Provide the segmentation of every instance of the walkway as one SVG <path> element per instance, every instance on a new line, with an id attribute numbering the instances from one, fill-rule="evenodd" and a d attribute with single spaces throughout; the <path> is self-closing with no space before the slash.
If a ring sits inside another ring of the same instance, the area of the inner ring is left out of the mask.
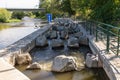
<path id="1" fill-rule="evenodd" d="M 83 24 L 84 29 L 86 29 L 89 39 L 89 45 L 94 54 L 97 54 L 99 59 L 99 60 L 100 67 L 101 65 L 110 79 L 111 80 L 120 80 L 120 45 L 119 47 L 120 41 L 120 36 L 119 32 L 120 34 L 120 29 L 111 25 L 103 23 L 92 21 L 87 21 L 89 22 L 85 22 L 84 26 Z M 112 30 L 114 30 L 117 32 L 112 32 Z"/>
<path id="2" fill-rule="evenodd" d="M 29 78 L 24 75 L 24 74 L 19 71 L 14 67 L 7 62 L 2 58 L 0 58 L 0 80 L 31 80 Z"/>
<path id="3" fill-rule="evenodd" d="M 103 44 L 103 42 L 100 41 L 99 42 L 95 42 L 95 44 L 97 46 L 97 48 L 99 48 L 99 50 L 101 54 L 98 54 L 101 60 L 102 64 L 103 64 L 103 67 L 105 71 L 106 71 L 109 77 L 111 78 L 111 80 L 120 80 L 120 56 L 118 56 L 111 51 L 108 54 L 105 54 L 105 49 L 106 49 L 106 46 Z M 113 73 L 112 76 L 111 73 Z M 106 65 L 104 65 L 105 63 Z M 108 65 L 106 66 L 106 65 Z M 116 77 L 116 79 L 115 78 Z M 112 72 L 113 71 L 113 72 Z M 115 76 L 115 77 L 114 77 Z"/>

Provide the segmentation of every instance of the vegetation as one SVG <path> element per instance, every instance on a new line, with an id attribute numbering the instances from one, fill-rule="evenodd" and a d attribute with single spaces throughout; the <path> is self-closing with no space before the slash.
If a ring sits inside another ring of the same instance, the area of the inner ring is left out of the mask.
<path id="1" fill-rule="evenodd" d="M 18 19 L 10 19 L 6 22 L 9 23 L 16 22 L 20 22 L 22 20 Z"/>
<path id="2" fill-rule="evenodd" d="M 21 19 L 25 16 L 31 17 L 34 18 L 36 16 L 31 12 L 13 12 L 12 14 L 12 18 L 15 19 Z"/>
<path id="3" fill-rule="evenodd" d="M 113 24 L 119 24 L 120 20 L 120 0 L 40 0 L 40 7 L 45 8 L 46 8 L 46 13 L 52 13 L 53 15 L 53 17 L 65 16 L 66 15 L 70 17 L 75 16 L 73 17 L 79 18 L 77 17 L 84 19 L 91 19 L 99 21 L 106 23 Z"/>
<path id="4" fill-rule="evenodd" d="M 0 22 L 7 22 L 11 17 L 11 13 L 6 10 L 7 9 L 0 8 Z"/>

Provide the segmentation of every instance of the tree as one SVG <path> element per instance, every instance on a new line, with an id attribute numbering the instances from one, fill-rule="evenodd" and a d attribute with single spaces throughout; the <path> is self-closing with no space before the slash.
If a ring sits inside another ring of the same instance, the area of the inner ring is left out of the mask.
<path id="1" fill-rule="evenodd" d="M 61 6 L 62 6 L 61 10 L 62 9 L 61 11 L 66 12 L 70 15 L 68 16 L 75 15 L 75 12 L 72 8 L 71 1 L 69 0 L 63 0 Z"/>
<path id="2" fill-rule="evenodd" d="M 11 13 L 6 10 L 7 9 L 0 8 L 0 22 L 7 22 L 11 17 Z"/>
<path id="3" fill-rule="evenodd" d="M 46 9 L 46 11 L 44 13 L 44 17 L 46 13 L 52 13 L 53 17 L 56 17 L 61 15 L 62 14 L 64 13 L 61 11 L 61 1 L 63 0 L 40 0 L 40 6 L 39 4 L 40 9 L 41 7 Z M 43 13 L 41 13 L 42 14 L 43 16 Z"/>

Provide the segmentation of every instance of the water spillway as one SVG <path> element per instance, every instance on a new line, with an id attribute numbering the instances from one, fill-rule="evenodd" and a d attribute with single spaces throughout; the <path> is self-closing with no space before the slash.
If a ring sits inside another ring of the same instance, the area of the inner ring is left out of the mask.
<path id="1" fill-rule="evenodd" d="M 63 24 L 63 21 L 59 20 L 61 21 L 57 24 L 59 24 L 60 22 L 61 26 L 69 26 L 69 31 L 62 32 L 63 28 L 60 27 L 60 28 L 56 30 L 56 23 L 55 25 L 51 25 L 45 26 L 48 28 L 45 28 L 45 27 L 37 31 L 15 43 L 13 44 L 15 45 L 9 46 L 10 47 L 5 50 L 11 51 L 9 52 L 16 55 L 17 52 L 17 55 L 22 54 L 26 53 L 24 52 L 29 52 L 32 58 L 32 64 L 33 62 L 37 62 L 42 66 L 41 70 L 26 70 L 26 67 L 29 65 L 16 65 L 15 67 L 20 70 L 32 80 L 103 80 L 105 77 L 99 75 L 100 73 L 104 73 L 102 69 L 97 69 L 97 70 L 86 68 L 88 67 L 81 67 L 83 68 L 79 71 L 74 70 L 62 72 L 55 72 L 51 70 L 52 65 L 55 58 L 60 55 L 71 56 L 77 58 L 78 63 L 83 64 L 84 64 L 84 61 L 86 53 L 92 53 L 88 45 L 87 47 L 87 41 L 89 40 L 85 39 L 87 38 L 83 39 L 84 37 L 80 37 L 80 40 L 79 37 L 79 35 L 85 36 L 85 34 L 83 34 L 80 32 L 79 34 L 75 34 L 73 35 L 73 33 L 75 33 L 79 32 L 79 30 L 78 28 L 75 32 L 74 30 L 77 28 L 75 27 L 71 29 L 71 25 L 72 25 L 76 25 L 74 24 L 68 25 L 70 24 Z M 83 42 L 81 43 L 85 43 L 84 44 L 78 43 L 78 41 Z M 43 38 L 43 34 L 46 38 L 46 40 Z M 55 43 L 57 44 L 54 44 L 54 41 L 59 41 Z M 50 31 L 53 30 L 52 27 L 54 27 L 54 31 Z M 68 22 L 68 20 L 64 20 L 67 22 Z M 70 34 L 70 36 L 66 35 L 69 34 Z M 37 38 L 38 40 L 39 42 L 37 42 Z M 62 40 L 62 42 L 60 41 L 58 40 Z M 60 31 L 60 32 L 57 31 L 61 30 Z M 39 37 L 41 37 L 42 35 L 42 38 Z M 46 42 L 47 39 L 47 44 Z M 79 40 L 77 40 L 78 38 Z M 39 43 L 39 45 L 37 44 Z M 74 36 L 75 35 L 75 38 Z M 82 41 L 81 39 L 82 38 Z M 45 40 L 42 40 L 43 39 Z"/>
<path id="2" fill-rule="evenodd" d="M 108 80 L 107 77 L 103 77 L 102 75 L 102 77 L 99 75 L 97 74 L 106 73 L 101 69 L 91 69 L 84 67 L 82 70 L 78 71 L 74 71 L 74 70 L 61 73 L 57 72 L 55 72 L 51 71 L 51 69 L 53 62 L 54 58 L 60 55 L 70 56 L 77 57 L 78 60 L 80 64 L 83 63 L 83 65 L 85 60 L 84 60 L 87 53 L 91 51 L 89 47 L 88 45 L 87 47 L 87 41 L 84 43 L 85 45 L 79 43 L 79 47 L 75 45 L 74 44 L 76 44 L 76 40 L 74 43 L 72 47 L 70 46 L 68 46 L 68 38 L 66 37 L 67 35 L 65 37 L 61 37 L 62 32 L 62 31 L 61 32 L 61 33 L 59 32 L 54 32 L 56 31 L 55 26 L 54 24 L 52 27 L 52 29 L 53 27 L 55 31 L 51 31 L 51 28 L 44 34 L 45 35 L 47 39 L 48 45 L 43 46 L 43 44 L 41 44 L 38 46 L 38 41 L 37 43 L 37 47 L 34 47 L 30 52 L 31 55 L 33 60 L 31 61 L 36 62 L 37 62 L 42 65 L 42 69 L 40 70 L 26 70 L 26 66 L 15 66 L 31 79 L 34 80 L 104 80 L 102 79 L 106 78 L 106 80 Z M 64 42 L 59 45 L 59 41 L 58 41 L 55 46 L 54 43 L 51 42 L 55 42 L 55 40 L 59 40 L 60 39 Z M 73 37 L 73 34 L 71 34 L 75 32 L 71 32 L 74 30 L 72 30 L 68 33 L 70 33 L 70 38 Z M 42 38 L 38 38 L 40 39 L 43 39 L 43 34 L 39 36 L 42 36 Z M 47 40 L 43 40 L 43 41 L 43 43 L 45 43 L 44 41 L 46 41 Z M 55 48 L 52 48 L 53 46 L 54 45 Z M 85 40 L 84 38 L 83 42 Z M 41 41 L 39 42 L 40 44 L 41 42 Z M 82 35 L 81 32 L 80 34 Z M 63 30 L 61 29 L 59 30 Z M 60 46 L 62 45 L 62 47 Z M 63 24 L 62 25 L 63 27 Z M 51 34 L 53 35 L 50 35 Z M 74 39 L 73 40 L 74 42 Z"/>

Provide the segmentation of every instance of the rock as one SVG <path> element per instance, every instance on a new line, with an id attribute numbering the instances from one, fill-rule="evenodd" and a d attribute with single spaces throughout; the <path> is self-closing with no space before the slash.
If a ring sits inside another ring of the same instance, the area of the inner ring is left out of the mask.
<path id="1" fill-rule="evenodd" d="M 45 37 L 48 39 L 50 39 L 51 30 L 50 30 L 45 33 Z"/>
<path id="2" fill-rule="evenodd" d="M 63 39 L 67 39 L 68 37 L 68 33 L 64 31 L 61 31 L 60 34 L 60 38 Z"/>
<path id="3" fill-rule="evenodd" d="M 89 43 L 87 36 L 82 36 L 78 38 L 78 40 L 79 44 L 86 45 L 90 44 Z"/>
<path id="4" fill-rule="evenodd" d="M 77 32 L 75 33 L 80 32 L 80 28 L 77 23 L 76 25 L 75 23 L 76 28 L 75 26 L 74 31 Z"/>
<path id="5" fill-rule="evenodd" d="M 55 57 L 55 58 L 53 62 L 52 69 L 52 71 L 59 72 L 64 72 L 74 70 L 76 69 L 76 66 L 75 57 L 69 56 L 62 55 Z"/>
<path id="6" fill-rule="evenodd" d="M 64 30 L 64 26 L 57 26 L 57 31 L 63 31 Z"/>
<path id="7" fill-rule="evenodd" d="M 52 30 L 57 31 L 57 27 L 59 26 L 55 25 L 52 25 Z"/>
<path id="8" fill-rule="evenodd" d="M 41 36 L 37 38 L 36 41 L 36 46 L 43 47 L 49 44 L 48 43 L 48 42 L 45 36 Z"/>
<path id="9" fill-rule="evenodd" d="M 79 46 L 78 39 L 74 37 L 70 37 L 68 40 L 67 46 L 70 48 L 78 48 Z"/>
<path id="10" fill-rule="evenodd" d="M 28 68 L 25 68 L 31 70 L 34 69 L 41 69 L 41 65 L 39 63 L 35 62 L 33 63 L 26 67 Z"/>
<path id="11" fill-rule="evenodd" d="M 16 64 L 20 65 L 25 64 L 30 64 L 32 60 L 32 59 L 29 53 L 25 53 L 23 54 L 18 54 L 15 59 L 16 59 Z"/>
<path id="12" fill-rule="evenodd" d="M 51 47 L 53 48 L 64 47 L 64 42 L 60 39 L 53 39 L 51 42 Z"/>
<path id="13" fill-rule="evenodd" d="M 50 34 L 50 39 L 56 39 L 57 37 L 57 31 L 52 30 Z"/>
<path id="14" fill-rule="evenodd" d="M 86 57 L 86 61 L 85 62 L 87 67 L 92 68 L 98 68 L 98 57 L 92 54 L 88 53 Z"/>
<path id="15" fill-rule="evenodd" d="M 81 37 L 82 35 L 83 37 L 83 33 L 81 32 L 76 32 L 78 33 L 74 33 L 73 36 L 77 38 Z"/>

